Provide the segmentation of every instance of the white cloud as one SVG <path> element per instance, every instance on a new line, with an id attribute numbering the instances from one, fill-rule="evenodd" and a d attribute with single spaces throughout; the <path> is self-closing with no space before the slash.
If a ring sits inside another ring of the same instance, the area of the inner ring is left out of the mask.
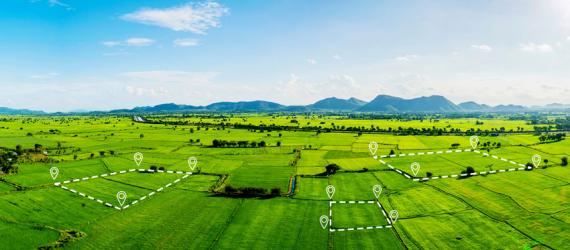
<path id="1" fill-rule="evenodd" d="M 73 9 L 70 5 L 63 2 L 59 0 L 48 0 L 48 4 L 52 7 L 56 6 L 57 7 L 62 7 L 68 10 L 73 10 Z"/>
<path id="2" fill-rule="evenodd" d="M 151 39 L 145 38 L 130 38 L 125 41 L 125 43 L 129 46 L 147 46 L 153 44 L 155 41 Z"/>
<path id="3" fill-rule="evenodd" d="M 569 43 L 570 41 L 570 37 L 569 35 L 566 39 Z"/>
<path id="4" fill-rule="evenodd" d="M 342 57 L 340 55 L 336 54 L 334 56 L 333 54 L 333 59 L 338 60 L 342 60 Z"/>
<path id="5" fill-rule="evenodd" d="M 206 30 L 212 28 L 221 27 L 220 18 L 229 13 L 229 9 L 222 5 L 216 2 L 208 1 L 209 2 L 194 4 L 196 3 L 190 3 L 176 7 L 161 9 L 144 8 L 134 12 L 123 15 L 121 18 L 125 20 L 135 22 L 167 28 L 176 31 L 190 32 L 198 34 L 205 34 Z"/>
<path id="6" fill-rule="evenodd" d="M 40 74 L 28 76 L 32 79 L 53 79 L 59 76 L 60 76 L 60 74 L 56 72 L 53 72 L 45 74 Z"/>
<path id="7" fill-rule="evenodd" d="M 119 41 L 115 40 L 116 41 L 106 41 L 102 42 L 102 45 L 109 47 L 124 46 L 137 46 L 135 47 L 147 46 L 151 45 L 155 43 L 155 40 L 147 38 L 142 38 L 132 37 L 134 38 L 129 38 L 123 41 Z"/>
<path id="8" fill-rule="evenodd" d="M 530 42 L 529 43 L 521 44 L 520 43 L 519 47 L 522 51 L 529 52 L 535 52 L 548 53 L 553 51 L 553 49 L 551 45 L 545 43 L 541 44 L 537 44 Z"/>
<path id="9" fill-rule="evenodd" d="M 189 38 L 185 38 L 183 39 L 177 39 L 173 41 L 173 42 L 175 46 L 186 47 L 195 46 L 199 45 L 199 40 L 197 39 Z"/>
<path id="10" fill-rule="evenodd" d="M 106 41 L 102 42 L 103 45 L 109 47 L 113 47 L 121 45 L 121 42 L 117 41 Z"/>
<path id="11" fill-rule="evenodd" d="M 412 54 L 411 55 L 407 55 L 401 56 L 395 58 L 396 61 L 402 63 L 406 63 L 414 61 L 418 59 L 419 57 L 418 55 Z"/>
<path id="12" fill-rule="evenodd" d="M 148 96 L 155 97 L 164 96 L 168 94 L 170 92 L 165 88 L 160 86 L 155 88 L 151 87 L 139 87 L 130 85 L 126 85 L 128 86 L 125 86 L 125 90 L 131 95 L 142 96 Z"/>
<path id="13" fill-rule="evenodd" d="M 317 64 L 317 61 L 316 60 L 312 58 L 308 58 L 307 60 L 306 58 L 307 63 L 315 65 L 313 64 Z"/>
<path id="14" fill-rule="evenodd" d="M 477 45 L 471 45 L 471 48 L 479 50 L 485 51 L 487 52 L 492 51 L 492 47 L 486 44 L 477 44 L 479 45 L 475 44 Z"/>

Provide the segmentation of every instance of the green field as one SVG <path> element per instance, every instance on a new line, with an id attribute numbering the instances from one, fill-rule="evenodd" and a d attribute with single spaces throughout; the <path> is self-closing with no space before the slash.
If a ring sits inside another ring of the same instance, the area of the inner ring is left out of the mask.
<path id="1" fill-rule="evenodd" d="M 60 247 L 74 249 L 522 249 L 570 249 L 570 167 L 562 165 L 562 158 L 570 156 L 569 140 L 541 143 L 533 133 L 506 133 L 480 136 L 480 141 L 498 143 L 502 146 L 480 151 L 444 153 L 457 143 L 457 149 L 470 149 L 469 136 L 448 134 L 438 136 L 373 133 L 246 129 L 215 125 L 221 122 L 236 124 L 292 125 L 302 128 L 316 125 L 326 129 L 341 126 L 395 128 L 399 127 L 480 129 L 521 128 L 530 132 L 534 127 L 526 121 L 504 117 L 479 119 L 472 118 L 411 120 L 396 119 L 370 120 L 350 119 L 342 116 L 237 114 L 226 118 L 168 116 L 158 117 L 165 121 L 189 122 L 189 125 L 137 123 L 127 116 L 0 116 L 0 147 L 3 152 L 17 152 L 16 171 L 0 174 L 0 249 L 35 249 L 43 247 Z M 421 163 L 417 178 L 458 174 L 469 166 L 478 172 L 503 170 L 520 166 L 510 163 L 527 164 L 536 153 L 548 161 L 529 171 L 515 171 L 463 178 L 450 178 L 425 181 L 413 181 L 389 168 L 386 163 L 409 174 L 411 162 Z M 332 214 L 334 228 L 353 228 L 390 225 L 376 203 L 336 203 L 331 206 L 325 188 L 329 185 L 336 187 L 332 201 L 372 201 L 376 199 L 371 189 L 375 184 L 384 187 L 378 200 L 386 211 L 397 210 L 400 217 L 390 228 L 330 232 L 320 226 L 319 216 Z M 213 140 L 263 142 L 265 147 L 213 147 Z M 388 155 L 391 151 L 398 156 L 382 158 L 386 165 L 374 159 L 367 148 L 370 141 L 379 142 L 378 155 Z M 125 191 L 128 195 L 125 205 L 139 202 L 122 210 L 116 197 L 117 191 Z M 197 169 L 191 170 L 186 161 L 191 156 L 198 157 Z M 138 166 L 133 159 L 134 152 L 144 153 L 144 161 Z M 327 164 L 340 167 L 334 174 L 326 175 Z M 54 181 L 49 171 L 52 166 L 60 170 Z M 256 194 L 245 194 L 247 189 L 257 189 Z M 159 169 L 164 172 L 148 172 L 147 169 Z M 442 154 L 417 154 L 438 151 Z"/>

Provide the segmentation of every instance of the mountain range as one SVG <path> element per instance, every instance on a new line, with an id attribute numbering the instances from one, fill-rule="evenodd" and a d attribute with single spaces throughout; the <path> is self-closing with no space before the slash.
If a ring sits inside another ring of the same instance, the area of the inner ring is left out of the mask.
<path id="1" fill-rule="evenodd" d="M 203 106 L 197 106 L 169 103 L 161 104 L 154 106 L 150 106 L 136 107 L 132 109 L 120 109 L 108 111 L 94 111 L 68 112 L 71 113 L 92 114 L 109 113 L 163 113 L 206 111 L 215 112 L 306 112 L 312 111 L 321 112 L 372 112 L 395 113 L 438 113 L 461 112 L 515 112 L 538 111 L 570 111 L 570 105 L 554 103 L 543 106 L 537 106 L 527 107 L 519 105 L 505 105 L 491 106 L 474 102 L 465 102 L 458 104 L 452 102 L 443 96 L 437 95 L 425 96 L 409 99 L 386 95 L 379 95 L 369 102 L 363 101 L 353 97 L 352 98 L 344 99 L 333 97 L 323 99 L 309 105 L 288 106 L 273 102 L 265 101 L 218 102 Z M 49 114 L 42 111 L 36 111 L 24 109 L 13 109 L 0 107 L 0 114 L 21 114 L 25 115 L 44 114 Z"/>

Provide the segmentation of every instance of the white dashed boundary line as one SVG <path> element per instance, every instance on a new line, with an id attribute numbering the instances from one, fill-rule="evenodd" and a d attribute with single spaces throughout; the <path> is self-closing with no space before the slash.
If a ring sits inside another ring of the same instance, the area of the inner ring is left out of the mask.
<path id="1" fill-rule="evenodd" d="M 396 154 L 388 155 L 374 156 L 380 163 L 387 166 L 391 169 L 395 171 L 399 174 L 405 177 L 414 181 L 426 181 L 430 180 L 452 178 L 469 176 L 484 175 L 517 171 L 521 171 L 527 169 L 532 169 L 532 167 L 527 167 L 523 164 L 518 163 L 512 160 L 476 150 L 467 149 L 459 150 L 434 151 L 426 152 L 420 152 L 404 154 Z M 411 156 L 430 155 L 438 154 L 459 153 L 461 152 L 471 152 L 476 154 L 480 154 L 484 157 L 489 157 L 509 163 L 516 167 L 508 169 L 497 170 L 476 172 L 468 174 L 452 174 L 440 176 L 428 177 L 420 178 L 414 177 L 395 167 L 381 159 L 388 158 Z"/>
<path id="2" fill-rule="evenodd" d="M 169 187 L 192 175 L 192 172 L 174 171 L 167 171 L 147 169 L 131 169 L 127 170 L 119 171 L 118 174 L 123 174 L 137 171 L 140 172 L 147 172 L 151 173 L 156 172 L 162 173 L 177 174 L 182 174 L 183 176 L 167 184 L 148 194 L 143 196 L 138 199 L 133 201 L 129 204 L 120 207 L 96 198 L 82 193 L 75 190 L 62 184 L 65 184 L 94 179 L 101 177 L 112 176 L 117 174 L 117 172 L 113 172 L 108 174 L 103 174 L 96 176 L 86 177 L 79 179 L 75 179 L 59 182 L 54 183 L 54 185 L 78 195 L 98 203 L 102 204 L 107 207 L 116 209 L 117 210 L 124 210 L 154 195 L 158 192 L 162 192 L 164 189 Z"/>
<path id="3" fill-rule="evenodd" d="M 353 231 L 364 230 L 379 229 L 392 228 L 393 223 L 386 213 L 382 206 L 378 200 L 368 200 L 364 201 L 329 201 L 329 232 L 334 232 Z M 389 225 L 367 226 L 360 227 L 340 228 L 333 228 L 333 219 L 332 210 L 333 204 L 376 204 L 381 211 L 388 224 Z"/>

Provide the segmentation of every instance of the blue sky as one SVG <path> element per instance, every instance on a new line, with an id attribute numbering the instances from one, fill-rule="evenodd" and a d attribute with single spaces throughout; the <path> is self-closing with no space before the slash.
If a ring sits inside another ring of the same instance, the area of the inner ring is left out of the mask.
<path id="1" fill-rule="evenodd" d="M 287 104 L 308 104 L 325 97 L 356 97 L 367 101 L 379 94 L 389 94 L 408 98 L 434 94 L 443 95 L 458 103 L 471 100 L 492 105 L 511 103 L 527 105 L 539 105 L 556 102 L 570 103 L 570 2 L 562 0 L 525 1 L 337 1 L 160 1 L 8 0 L 0 2 L 0 106 L 51 111 L 90 110 L 105 110 L 171 102 L 196 105 L 202 105 L 217 101 L 269 100 Z"/>

